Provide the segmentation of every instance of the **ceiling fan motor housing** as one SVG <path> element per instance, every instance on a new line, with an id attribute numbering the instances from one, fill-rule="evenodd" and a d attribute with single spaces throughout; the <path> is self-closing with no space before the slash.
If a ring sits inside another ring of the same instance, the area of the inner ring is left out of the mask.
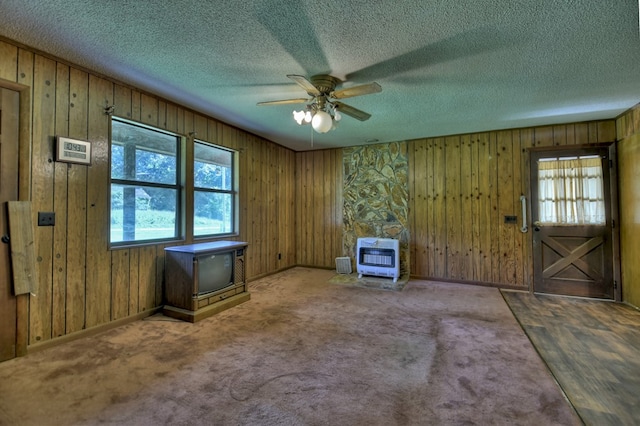
<path id="1" fill-rule="evenodd" d="M 335 90 L 335 87 L 342 81 L 337 78 L 330 75 L 320 74 L 322 75 L 315 75 L 310 78 L 311 83 L 323 94 L 329 94 Z"/>

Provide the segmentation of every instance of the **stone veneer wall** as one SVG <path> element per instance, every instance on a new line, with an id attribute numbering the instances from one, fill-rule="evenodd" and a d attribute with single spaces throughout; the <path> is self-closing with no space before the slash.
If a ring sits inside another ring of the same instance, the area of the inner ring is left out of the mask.
<path id="1" fill-rule="evenodd" d="M 402 142 L 345 148 L 343 152 L 344 179 L 343 204 L 344 230 L 343 248 L 345 254 L 355 260 L 357 238 L 364 237 L 393 238 L 400 240 L 400 264 L 401 276 L 409 276 L 409 232 L 407 227 L 408 219 L 408 169 L 407 144 Z"/>

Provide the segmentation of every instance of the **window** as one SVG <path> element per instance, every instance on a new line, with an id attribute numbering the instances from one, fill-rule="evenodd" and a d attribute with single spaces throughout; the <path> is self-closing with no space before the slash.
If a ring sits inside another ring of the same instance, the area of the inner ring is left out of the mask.
<path id="1" fill-rule="evenodd" d="M 604 225 L 606 220 L 604 197 L 602 162 L 600 156 L 584 156 L 580 157 L 545 158 L 538 161 L 538 196 L 540 223 L 560 225 Z"/>
<path id="2" fill-rule="evenodd" d="M 180 137 L 173 134 L 119 119 L 112 118 L 111 150 L 111 194 L 110 243 L 121 244 L 175 239 L 179 237 L 180 211 Z"/>
<path id="3" fill-rule="evenodd" d="M 194 206 L 193 210 L 194 226 L 194 237 L 200 237 L 234 233 L 236 200 L 235 181 L 234 152 L 199 141 L 195 141 L 194 146 Z"/>

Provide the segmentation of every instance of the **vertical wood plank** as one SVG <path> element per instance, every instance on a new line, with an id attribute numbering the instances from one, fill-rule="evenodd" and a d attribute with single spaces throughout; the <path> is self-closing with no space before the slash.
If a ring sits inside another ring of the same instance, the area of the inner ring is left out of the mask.
<path id="1" fill-rule="evenodd" d="M 129 88 L 119 85 L 114 85 L 114 116 L 123 118 L 132 119 L 132 92 Z"/>
<path id="2" fill-rule="evenodd" d="M 553 128 L 550 126 L 543 126 L 534 128 L 535 146 L 538 147 L 548 147 L 553 146 Z"/>
<path id="3" fill-rule="evenodd" d="M 33 216 L 32 220 L 36 223 L 38 211 L 53 211 L 54 172 L 53 153 L 55 126 L 55 103 L 56 63 L 37 54 L 34 59 L 33 90 L 33 163 L 31 172 L 33 181 L 31 192 L 33 207 Z M 37 264 L 39 280 L 39 286 L 36 297 L 31 297 L 30 310 L 30 344 L 49 340 L 52 336 L 52 323 L 51 319 L 53 298 L 52 267 L 53 227 L 36 227 L 35 238 L 38 260 Z"/>
<path id="4" fill-rule="evenodd" d="M 489 150 L 490 154 L 489 159 L 490 185 L 490 218 L 489 223 L 491 247 L 490 255 L 491 263 L 491 277 L 489 282 L 497 283 L 500 279 L 500 258 L 501 254 L 500 249 L 499 229 L 500 224 L 499 205 L 499 192 L 498 182 L 499 172 L 497 136 L 496 132 L 489 132 Z"/>
<path id="5" fill-rule="evenodd" d="M 57 337 L 66 334 L 66 314 L 67 242 L 68 194 L 68 169 L 70 168 L 66 163 L 54 163 L 54 185 L 53 210 L 56 214 L 56 224 L 53 228 L 53 251 L 52 286 L 53 290 L 52 305 L 52 336 Z M 70 68 L 65 65 L 57 64 L 56 76 L 55 135 L 60 136 L 69 136 L 70 82 Z"/>
<path id="6" fill-rule="evenodd" d="M 159 103 L 157 99 L 153 97 L 149 96 L 145 94 L 141 94 L 140 99 L 140 121 L 147 124 L 157 127 L 159 124 L 159 118 L 158 114 L 159 108 Z"/>
<path id="7" fill-rule="evenodd" d="M 142 98 L 140 92 L 132 89 L 131 94 L 131 119 L 142 122 L 141 113 L 142 115 Z"/>
<path id="8" fill-rule="evenodd" d="M 589 127 L 587 123 L 577 123 L 573 126 L 574 128 L 574 144 L 582 144 L 587 143 L 588 139 Z"/>
<path id="9" fill-rule="evenodd" d="M 532 235 L 531 210 L 531 200 L 534 198 L 531 192 L 531 186 L 530 181 L 531 177 L 530 168 L 530 157 L 529 150 L 534 144 L 534 133 L 532 129 L 522 129 L 520 132 L 521 154 L 521 190 L 523 194 L 527 196 L 527 223 L 530 230 L 526 233 L 522 234 L 522 270 L 523 268 L 522 284 L 529 289 L 533 289 L 533 276 L 532 245 L 533 239 Z"/>
<path id="10" fill-rule="evenodd" d="M 178 109 L 176 105 L 170 103 L 166 105 L 165 129 L 172 132 L 181 133 L 178 124 Z"/>
<path id="11" fill-rule="evenodd" d="M 445 178 L 446 243 L 446 259 L 447 267 L 446 278 L 453 279 L 460 279 L 461 264 L 460 264 L 461 236 L 460 230 L 462 225 L 461 221 L 460 182 L 460 136 L 454 136 L 445 138 L 445 169 L 443 170 Z"/>
<path id="12" fill-rule="evenodd" d="M 567 125 L 556 125 L 552 127 L 553 141 L 553 145 L 557 146 L 566 145 L 567 143 Z"/>
<path id="13" fill-rule="evenodd" d="M 313 172 L 314 160 L 314 151 L 305 154 L 306 160 L 304 183 L 305 183 L 305 206 L 304 210 L 307 215 L 304 231 L 304 235 L 306 248 L 305 252 L 307 257 L 304 260 L 306 265 L 312 265 L 314 256 L 314 244 L 313 240 L 314 236 L 314 230 L 316 225 L 315 220 L 315 211 L 314 207 L 315 203 L 314 190 L 314 176 Z"/>
<path id="14" fill-rule="evenodd" d="M 343 190 L 344 186 L 343 163 L 343 150 L 338 150 L 333 160 L 334 164 L 336 186 L 335 189 L 335 203 L 336 205 L 335 228 L 334 234 L 336 251 L 336 256 L 344 256 L 346 255 L 343 242 L 344 224 L 344 212 L 343 208 L 344 204 Z"/>
<path id="15" fill-rule="evenodd" d="M 129 300 L 130 286 L 129 282 L 130 276 L 130 261 L 128 248 L 112 251 L 111 258 L 111 288 L 112 286 L 111 303 L 112 307 L 111 316 L 112 321 L 125 318 L 129 315 Z"/>
<path id="16" fill-rule="evenodd" d="M 499 268 L 498 283 L 515 284 L 516 268 L 515 245 L 514 246 L 516 224 L 506 224 L 504 220 L 504 216 L 517 214 L 514 204 L 514 184 L 513 161 L 513 131 L 499 131 L 496 135 L 497 150 L 498 188 L 497 186 L 498 198 L 498 251 Z"/>
<path id="17" fill-rule="evenodd" d="M 260 249 L 256 235 L 256 231 L 258 227 L 259 213 L 257 203 L 257 193 L 259 189 L 257 175 L 259 169 L 256 149 L 255 139 L 252 135 L 247 137 L 247 149 L 248 153 L 247 164 L 248 166 L 246 176 L 248 188 L 248 204 L 246 214 L 248 218 L 247 223 L 247 241 L 250 245 L 251 249 L 251 255 L 248 260 L 247 269 L 249 276 L 257 275 L 259 261 Z"/>
<path id="18" fill-rule="evenodd" d="M 474 280 L 473 267 L 473 248 L 474 244 L 473 237 L 473 225 L 474 219 L 473 214 L 472 201 L 474 197 L 473 192 L 473 169 L 471 161 L 472 147 L 471 135 L 463 135 L 460 140 L 460 148 L 461 152 L 460 161 L 460 168 L 461 174 L 460 183 L 461 225 L 460 229 L 461 233 L 460 260 L 460 278 L 464 280 Z"/>
<path id="19" fill-rule="evenodd" d="M 199 114 L 194 114 L 194 130 L 196 138 L 205 141 L 209 141 L 208 129 L 208 125 L 207 118 Z"/>
<path id="20" fill-rule="evenodd" d="M 110 206 L 109 201 L 109 160 L 108 140 L 110 121 L 104 110 L 107 105 L 113 105 L 113 84 L 107 80 L 89 75 L 88 137 L 92 144 L 92 166 L 88 167 L 87 180 L 87 199 L 88 209 L 87 213 L 86 270 L 86 327 L 91 327 L 109 322 L 111 315 L 111 254 L 108 249 L 109 241 L 109 227 L 107 226 Z"/>
<path id="21" fill-rule="evenodd" d="M 447 233 L 446 200 L 446 159 L 445 142 L 444 138 L 435 138 L 433 148 L 434 159 L 433 166 L 434 170 L 433 189 L 433 204 L 434 246 L 434 277 L 447 277 Z"/>
<path id="22" fill-rule="evenodd" d="M 513 205 L 514 213 L 517 217 L 517 223 L 514 228 L 514 252 L 513 256 L 515 269 L 513 283 L 515 285 L 524 286 L 524 262 L 523 255 L 524 235 L 521 231 L 523 218 L 522 213 L 522 205 L 520 200 L 520 196 L 525 194 L 523 187 L 523 173 L 521 141 L 521 133 L 519 129 L 512 132 L 512 164 L 513 176 L 512 180 L 513 190 Z M 573 132 L 573 127 L 571 127 L 571 131 L 567 130 L 568 142 Z"/>
<path id="23" fill-rule="evenodd" d="M 410 226 L 413 231 L 411 234 L 411 268 L 410 273 L 415 276 L 426 277 L 428 272 L 426 266 L 428 261 L 427 244 L 428 244 L 426 232 L 428 228 L 428 219 L 426 214 L 427 196 L 427 180 L 426 176 L 427 172 L 426 159 L 426 141 L 423 139 L 409 142 L 409 170 L 411 182 L 413 182 L 413 191 L 410 191 Z"/>
<path id="24" fill-rule="evenodd" d="M 332 154 L 336 151 L 328 150 L 322 150 L 322 172 L 324 184 L 322 198 L 322 212 L 323 216 L 322 220 L 323 224 L 324 232 L 322 233 L 323 251 L 321 266 L 330 267 L 335 263 L 335 250 L 333 246 L 335 226 L 333 217 L 337 207 L 335 204 L 335 175 L 332 170 Z"/>
<path id="25" fill-rule="evenodd" d="M 304 165 L 303 161 L 305 157 L 299 152 L 295 157 L 296 164 L 294 173 L 295 191 L 295 245 L 297 249 L 295 253 L 296 256 L 295 261 L 296 264 L 302 264 L 302 250 L 305 245 L 303 244 L 304 240 L 302 239 L 303 213 L 302 215 L 303 207 L 302 201 L 303 195 L 302 172 Z"/>
<path id="26" fill-rule="evenodd" d="M 17 81 L 18 67 L 18 48 L 15 46 L 0 40 L 0 78 L 13 82 Z"/>
<path id="27" fill-rule="evenodd" d="M 139 300 L 140 286 L 139 267 L 140 263 L 139 254 L 140 248 L 130 248 L 128 252 L 129 262 L 129 274 L 128 279 L 129 289 L 128 302 L 129 300 L 128 311 L 130 315 L 139 312 L 140 301 Z"/>
<path id="28" fill-rule="evenodd" d="M 599 143 L 611 142 L 615 141 L 616 134 L 615 121 L 613 120 L 598 121 L 597 135 L 598 134 L 597 138 Z"/>
<path id="29" fill-rule="evenodd" d="M 138 262 L 138 312 L 143 312 L 147 310 L 152 309 L 156 306 L 155 300 L 156 280 L 156 246 L 146 246 L 140 248 L 138 252 L 139 257 Z"/>
<path id="30" fill-rule="evenodd" d="M 316 243 L 312 246 L 314 250 L 312 261 L 314 265 L 322 265 L 324 256 L 322 244 L 324 242 L 323 233 L 323 212 L 322 205 L 324 194 L 324 188 L 326 184 L 323 174 L 323 151 L 313 151 L 313 174 L 312 181 L 314 185 L 313 191 L 313 204 L 314 208 L 311 210 L 313 217 L 312 240 Z"/>
<path id="31" fill-rule="evenodd" d="M 437 225 L 435 222 L 435 203 L 436 195 L 434 183 L 435 174 L 441 172 L 435 169 L 435 156 L 436 148 L 434 139 L 431 138 L 426 140 L 425 153 L 425 165 L 427 172 L 427 178 L 425 190 L 427 238 L 426 247 L 427 252 L 426 277 L 436 277 L 436 272 L 436 238 Z"/>
<path id="32" fill-rule="evenodd" d="M 480 166 L 479 177 L 480 201 L 479 208 L 480 214 L 479 221 L 481 225 L 481 232 L 479 245 L 481 258 L 480 280 L 484 282 L 492 282 L 492 271 L 491 244 L 493 232 L 492 226 L 492 206 L 491 202 L 492 190 L 492 177 L 494 169 L 494 164 L 492 160 L 491 139 L 489 133 L 482 133 L 478 136 L 479 140 L 478 151 L 479 149 Z"/>
<path id="33" fill-rule="evenodd" d="M 68 223 L 73 225 L 67 227 L 67 254 L 66 333 L 77 332 L 85 327 L 85 285 L 87 226 L 87 166 L 77 165 L 71 165 L 67 171 L 67 205 Z M 71 68 L 70 75 L 69 136 L 83 140 L 88 139 L 88 105 L 89 93 L 87 73 Z"/>

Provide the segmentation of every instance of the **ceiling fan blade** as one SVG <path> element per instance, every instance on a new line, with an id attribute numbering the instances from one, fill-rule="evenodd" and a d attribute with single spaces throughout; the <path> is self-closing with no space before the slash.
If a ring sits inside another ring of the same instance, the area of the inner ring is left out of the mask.
<path id="1" fill-rule="evenodd" d="M 333 103 L 337 108 L 339 112 L 350 116 L 356 119 L 361 121 L 365 121 L 369 119 L 371 115 L 363 111 L 338 101 Z"/>
<path id="2" fill-rule="evenodd" d="M 330 95 L 332 98 L 341 99 L 369 94 L 381 92 L 382 90 L 381 86 L 378 83 L 374 82 L 373 83 L 365 84 L 333 91 Z"/>
<path id="3" fill-rule="evenodd" d="M 295 75 L 291 74 L 286 76 L 291 79 L 304 89 L 310 96 L 318 96 L 321 94 L 319 90 L 305 77 L 300 75 Z"/>
<path id="4" fill-rule="evenodd" d="M 274 105 L 295 104 L 301 103 L 305 103 L 309 101 L 309 99 L 305 98 L 298 98 L 296 99 L 278 100 L 272 101 L 258 102 L 257 105 L 259 106 Z"/>

